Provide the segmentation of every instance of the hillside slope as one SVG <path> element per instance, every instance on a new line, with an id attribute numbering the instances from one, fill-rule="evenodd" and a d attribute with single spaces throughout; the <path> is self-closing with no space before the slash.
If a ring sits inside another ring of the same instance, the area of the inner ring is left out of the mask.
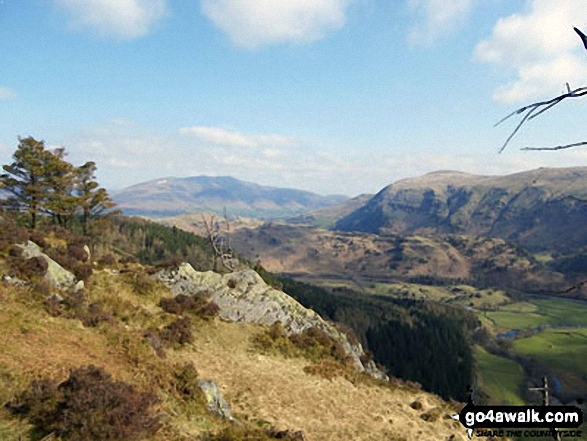
<path id="1" fill-rule="evenodd" d="M 390 236 L 327 231 L 308 226 L 268 223 L 256 228 L 242 228 L 235 231 L 231 237 L 233 247 L 241 254 L 252 261 L 260 261 L 264 267 L 273 272 L 308 277 L 351 279 L 358 281 L 394 282 L 398 280 L 417 281 L 423 279 L 445 283 L 452 283 L 465 281 L 474 285 L 501 287 L 524 291 L 561 290 L 564 285 L 562 274 L 548 270 L 524 250 L 501 239 L 456 235 L 434 236 Z"/>
<path id="2" fill-rule="evenodd" d="M 336 230 L 345 231 L 404 234 L 446 233 L 498 237 L 515 242 L 531 250 L 555 250 L 562 251 L 577 250 L 587 245 L 587 225 L 584 221 L 587 216 L 587 204 L 581 200 L 587 199 L 587 167 L 551 169 L 544 168 L 505 176 L 478 176 L 456 172 L 434 172 L 418 178 L 401 180 L 383 189 L 366 204 L 336 223 Z"/>
<path id="3" fill-rule="evenodd" d="M 59 293 L 66 301 L 49 300 L 36 282 L 15 283 L 15 279 L 3 279 L 0 283 L 0 332 L 5 336 L 0 344 L 0 402 L 6 403 L 27 388 L 32 380 L 42 378 L 65 380 L 70 370 L 89 365 L 100 366 L 117 380 L 156 394 L 160 401 L 156 410 L 161 420 L 161 427 L 149 440 L 232 440 L 299 439 L 280 436 L 268 437 L 266 429 L 302 431 L 308 441 L 338 439 L 369 440 L 383 439 L 396 440 L 466 440 L 465 432 L 458 423 L 445 417 L 455 410 L 436 396 L 399 382 L 385 383 L 345 374 L 342 365 L 334 370 L 334 375 L 323 376 L 336 365 L 333 360 L 322 358 L 312 361 L 304 357 L 261 352 L 255 342 L 261 337 L 273 335 L 266 326 L 242 322 L 234 322 L 185 313 L 180 320 L 161 300 L 173 298 L 168 287 L 146 276 L 146 268 L 136 264 L 126 264 L 122 267 L 96 269 L 81 294 L 51 289 L 54 294 Z M 201 379 L 214 381 L 233 410 L 233 416 L 242 423 L 238 425 L 211 414 L 193 392 L 193 375 Z M 2 408 L 0 412 L 0 439 L 38 439 L 29 421 Z M 179 336 L 189 333 L 190 339 L 179 339 L 173 334 L 174 341 L 162 347 L 157 345 L 156 335 L 169 337 L 168 328 L 178 321 L 184 323 Z M 5 275 L 10 269 L 10 259 L 0 261 L 0 271 Z M 193 363 L 198 371 L 187 377 L 186 363 Z M 241 296 L 237 283 L 232 295 L 238 300 Z M 199 281 L 206 291 L 204 278 Z"/>
<path id="4" fill-rule="evenodd" d="M 199 176 L 184 178 L 167 178 L 141 183 L 112 193 L 113 199 L 126 214 L 152 216 L 168 216 L 198 212 L 213 212 L 222 214 L 226 207 L 229 216 L 243 216 L 257 218 L 272 218 L 290 216 L 337 204 L 347 199 L 345 196 L 323 196 L 306 191 L 292 189 L 263 186 L 229 177 L 218 177 Z"/>

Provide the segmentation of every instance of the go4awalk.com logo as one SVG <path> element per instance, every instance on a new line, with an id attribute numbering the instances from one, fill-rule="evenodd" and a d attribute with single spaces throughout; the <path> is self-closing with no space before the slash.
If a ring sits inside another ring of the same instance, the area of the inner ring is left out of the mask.
<path id="1" fill-rule="evenodd" d="M 532 437 L 552 436 L 556 440 L 561 440 L 567 437 L 582 437 L 581 430 L 559 430 L 563 429 L 577 429 L 583 422 L 582 410 L 576 406 L 543 406 L 476 406 L 470 398 L 468 403 L 459 413 L 452 416 L 452 418 L 459 421 L 466 429 L 470 440 L 474 433 L 483 436 L 504 437 L 515 437 L 519 436 Z"/>

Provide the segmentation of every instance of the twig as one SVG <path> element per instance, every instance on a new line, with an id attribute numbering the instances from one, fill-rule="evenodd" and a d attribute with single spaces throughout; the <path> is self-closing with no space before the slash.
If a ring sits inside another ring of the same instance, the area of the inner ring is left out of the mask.
<path id="1" fill-rule="evenodd" d="M 534 103 L 520 108 L 503 118 L 493 126 L 496 127 L 515 115 L 525 114 L 522 119 L 500 149 L 499 153 L 503 152 L 515 135 L 526 122 L 542 114 L 559 103 L 568 98 L 575 98 L 587 95 L 587 87 L 581 87 L 571 91 L 567 82 L 567 93 L 548 100 Z M 521 150 L 559 150 L 574 147 L 581 145 L 587 145 L 587 141 L 586 142 L 578 143 L 564 145 L 553 147 L 541 147 L 535 148 L 531 147 L 527 147 Z"/>
<path id="2" fill-rule="evenodd" d="M 526 147 L 519 150 L 528 151 L 553 151 L 566 149 L 579 146 L 586 145 L 587 145 L 587 141 L 583 142 L 581 142 L 563 145 L 561 145 L 553 147 Z"/>

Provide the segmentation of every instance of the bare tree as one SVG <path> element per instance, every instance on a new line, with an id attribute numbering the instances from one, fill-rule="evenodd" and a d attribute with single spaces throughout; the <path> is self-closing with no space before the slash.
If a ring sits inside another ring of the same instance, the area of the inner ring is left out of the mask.
<path id="1" fill-rule="evenodd" d="M 513 138 L 525 123 L 537 117 L 568 98 L 577 98 L 587 95 L 587 87 L 580 87 L 573 90 L 567 82 L 566 87 L 566 92 L 554 98 L 544 101 L 537 102 L 520 108 L 511 113 L 495 124 L 496 127 L 512 117 L 520 115 L 521 119 L 513 131 L 500 149 L 499 153 L 503 152 Z M 547 150 L 552 151 L 566 149 L 583 145 L 587 145 L 587 141 L 578 142 L 550 147 L 525 147 L 520 150 Z M 577 28 L 574 29 L 581 39 L 587 50 L 587 36 Z"/>
<path id="2" fill-rule="evenodd" d="M 214 214 L 207 215 L 203 214 L 201 217 L 206 231 L 206 235 L 212 248 L 214 254 L 213 259 L 213 267 L 214 271 L 219 271 L 218 264 L 220 262 L 224 268 L 231 272 L 235 270 L 237 261 L 230 245 L 230 236 L 231 232 L 230 228 L 230 224 L 225 210 L 223 218 L 223 222 L 217 220 Z"/>

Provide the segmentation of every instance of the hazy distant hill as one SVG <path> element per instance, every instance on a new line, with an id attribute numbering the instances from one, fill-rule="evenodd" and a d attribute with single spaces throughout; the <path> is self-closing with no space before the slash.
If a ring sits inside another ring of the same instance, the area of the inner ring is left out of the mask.
<path id="1" fill-rule="evenodd" d="M 431 173 L 419 178 L 401 180 L 383 189 L 366 204 L 336 223 L 336 229 L 343 231 L 354 231 L 374 233 L 414 234 L 431 233 L 457 233 L 499 237 L 514 241 L 532 250 L 542 250 L 547 249 L 565 251 L 575 250 L 587 246 L 587 167 L 540 169 L 504 176 L 479 176 L 449 171 Z"/>
<path id="2" fill-rule="evenodd" d="M 339 204 L 330 206 L 306 213 L 287 219 L 287 222 L 295 224 L 308 224 L 323 228 L 330 228 L 339 220 L 353 212 L 367 203 L 373 196 L 373 194 L 363 194 L 346 200 Z"/>
<path id="3" fill-rule="evenodd" d="M 141 183 L 113 193 L 114 200 L 127 215 L 170 216 L 181 214 L 199 212 L 211 212 L 222 213 L 225 207 L 230 217 L 235 215 L 257 218 L 276 218 L 294 215 L 341 203 L 348 198 L 344 196 L 322 196 L 311 192 L 291 189 L 263 186 L 229 177 L 216 177 L 199 176 L 184 178 L 168 178 Z"/>

